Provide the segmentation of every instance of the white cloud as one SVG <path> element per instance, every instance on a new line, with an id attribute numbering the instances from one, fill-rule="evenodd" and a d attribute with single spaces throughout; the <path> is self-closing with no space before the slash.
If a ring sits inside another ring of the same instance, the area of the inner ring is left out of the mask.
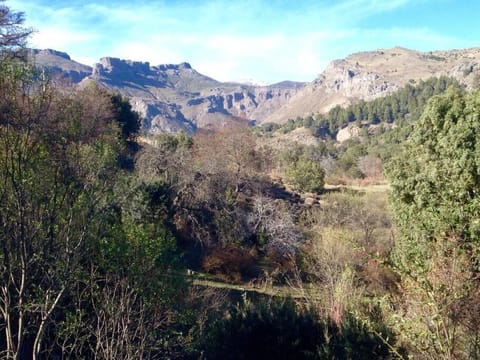
<path id="1" fill-rule="evenodd" d="M 458 38 L 440 35 L 426 27 L 414 28 L 395 27 L 394 24 L 376 28 L 370 28 L 366 20 L 420 3 L 434 0 L 346 0 L 340 1 L 306 0 L 295 3 L 282 0 L 269 0 L 228 1 L 222 0 L 194 1 L 118 1 L 106 4 L 89 0 L 67 2 L 40 0 L 9 0 L 8 6 L 26 12 L 27 23 L 39 31 L 30 39 L 31 47 L 50 48 L 68 52 L 75 60 L 93 62 L 104 56 L 111 56 L 135 60 L 148 61 L 152 64 L 190 62 L 194 68 L 207 75 L 222 80 L 253 78 L 260 81 L 273 82 L 287 79 L 296 80 L 312 80 L 333 59 L 343 57 L 355 51 L 399 45 L 424 50 L 428 49 L 470 46 Z"/>
<path id="2" fill-rule="evenodd" d="M 53 27 L 44 28 L 40 31 L 34 33 L 31 38 L 30 45 L 36 48 L 51 48 L 55 47 L 59 49 L 70 47 L 73 44 L 78 45 L 82 43 L 88 43 L 94 41 L 96 37 L 95 33 L 83 32 L 78 32 L 67 29 L 60 27 L 57 26 Z"/>
<path id="3" fill-rule="evenodd" d="M 213 51 L 221 53 L 225 56 L 238 57 L 257 56 L 263 53 L 269 53 L 278 51 L 285 43 L 285 38 L 279 34 L 271 34 L 266 36 L 248 36 L 214 35 L 206 39 L 205 43 L 207 48 Z"/>

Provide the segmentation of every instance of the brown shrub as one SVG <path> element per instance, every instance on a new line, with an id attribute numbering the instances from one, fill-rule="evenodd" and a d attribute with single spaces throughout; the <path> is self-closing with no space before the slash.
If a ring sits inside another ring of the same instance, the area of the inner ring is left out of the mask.
<path id="1" fill-rule="evenodd" d="M 214 246 L 205 257 L 204 255 L 202 262 L 202 267 L 206 272 L 217 275 L 230 281 L 239 281 L 243 278 L 252 276 L 256 274 L 254 257 L 245 249 L 239 247 L 231 246 L 222 247 L 220 246 Z"/>

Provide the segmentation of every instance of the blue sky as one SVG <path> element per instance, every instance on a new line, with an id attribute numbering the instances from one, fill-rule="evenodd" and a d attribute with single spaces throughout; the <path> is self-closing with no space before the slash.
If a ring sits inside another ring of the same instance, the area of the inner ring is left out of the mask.
<path id="1" fill-rule="evenodd" d="M 271 83 L 285 80 L 312 81 L 331 60 L 344 57 L 354 52 L 399 46 L 425 51 L 480 46 L 479 0 L 255 0 L 169 0 L 155 1 L 117 0 L 103 1 L 81 0 L 7 0 L 5 4 L 15 11 L 25 11 L 26 25 L 36 30 L 28 45 L 37 48 L 50 48 L 67 52 L 74 60 L 91 65 L 106 55 L 133 60 L 149 61 L 153 65 L 188 61 L 197 71 L 222 81 L 251 79 L 261 82 Z"/>

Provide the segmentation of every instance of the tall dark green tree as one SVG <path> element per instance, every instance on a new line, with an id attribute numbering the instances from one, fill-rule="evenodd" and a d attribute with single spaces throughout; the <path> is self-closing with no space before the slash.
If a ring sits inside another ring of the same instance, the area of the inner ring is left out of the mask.
<path id="1" fill-rule="evenodd" d="M 480 96 L 479 92 L 465 95 L 459 90 L 451 89 L 444 95 L 434 97 L 428 104 L 420 120 L 415 126 L 413 132 L 403 147 L 403 152 L 387 167 L 387 174 L 392 186 L 392 202 L 397 221 L 403 231 L 404 236 L 415 241 L 427 242 L 433 238 L 441 236 L 457 236 L 464 244 L 479 243 L 480 227 L 480 152 Z"/>
<path id="2" fill-rule="evenodd" d="M 391 201 L 396 221 L 399 226 L 401 234 L 395 245 L 393 263 L 401 275 L 404 292 L 400 308 L 405 309 L 395 320 L 399 331 L 410 343 L 419 357 L 430 359 L 480 359 L 478 296 L 480 289 L 478 280 L 480 240 L 480 92 L 474 92 L 466 95 L 459 90 L 449 89 L 445 94 L 433 97 L 429 102 L 419 122 L 415 124 L 413 131 L 403 146 L 403 151 L 387 166 L 387 175 L 391 184 Z"/>
<path id="3" fill-rule="evenodd" d="M 140 120 L 139 114 L 133 111 L 129 100 L 123 97 L 119 94 L 112 94 L 111 97 L 112 108 L 113 112 L 113 116 L 120 126 L 122 137 L 127 140 L 133 139 L 138 134 L 141 125 Z"/>

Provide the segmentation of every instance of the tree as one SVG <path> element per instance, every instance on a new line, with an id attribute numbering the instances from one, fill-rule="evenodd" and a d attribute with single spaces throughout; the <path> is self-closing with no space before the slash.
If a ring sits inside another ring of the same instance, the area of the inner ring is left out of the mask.
<path id="1" fill-rule="evenodd" d="M 26 40 L 33 31 L 30 29 L 23 27 L 24 19 L 24 13 L 20 12 L 14 12 L 8 7 L 4 5 L 5 0 L 0 0 L 0 51 L 2 57 L 9 54 L 11 55 L 25 46 Z"/>
<path id="2" fill-rule="evenodd" d="M 322 191 L 324 186 L 324 172 L 323 168 L 319 162 L 310 159 L 302 155 L 298 160 L 287 167 L 285 174 L 286 182 L 290 184 L 295 190 L 303 192 L 311 192 L 318 193 Z"/>
<path id="3" fill-rule="evenodd" d="M 382 164 L 381 160 L 378 156 L 374 155 L 367 155 L 358 157 L 358 169 L 367 177 L 375 179 L 381 179 L 382 175 Z"/>
<path id="4" fill-rule="evenodd" d="M 300 245 L 303 241 L 303 237 L 296 227 L 291 213 L 283 206 L 271 198 L 263 196 L 256 196 L 253 200 L 253 205 L 249 221 L 252 227 L 253 233 L 257 235 L 257 246 L 261 248 L 265 247 L 269 250 L 271 254 L 276 253 L 284 258 L 294 258 Z"/>
<path id="5" fill-rule="evenodd" d="M 435 96 L 429 101 L 421 118 L 414 128 L 398 157 L 388 164 L 387 175 L 391 184 L 391 201 L 395 219 L 400 229 L 401 235 L 395 246 L 393 259 L 395 267 L 403 277 L 402 285 L 405 291 L 398 308 L 402 309 L 397 317 L 398 329 L 423 358 L 438 359 L 476 359 L 480 357 L 478 297 L 480 290 L 478 279 L 480 241 L 480 139 L 480 93 L 474 92 L 466 95 L 457 89 L 450 89 L 443 95 Z"/>
<path id="6" fill-rule="evenodd" d="M 122 137 L 126 140 L 134 139 L 134 137 L 138 134 L 141 125 L 140 120 L 139 114 L 133 111 L 130 102 L 119 94 L 112 94 L 111 97 L 112 108 L 114 117 L 120 126 Z"/>
<path id="7" fill-rule="evenodd" d="M 388 165 L 387 172 L 392 188 L 392 203 L 397 223 L 403 231 L 404 237 L 420 243 L 425 243 L 434 238 L 450 236 L 460 238 L 465 244 L 472 243 L 478 244 L 480 232 L 480 224 L 478 220 L 480 213 L 480 141 L 478 137 L 480 130 L 480 92 L 464 95 L 459 90 L 450 90 L 445 95 L 433 97 L 406 143 L 401 154 Z"/>
<path id="8" fill-rule="evenodd" d="M 13 61 L 4 61 L 0 73 L 1 90 L 0 105 L 3 110 L 0 116 L 0 326 L 5 335 L 0 344 L 7 350 L 3 355 L 8 359 L 37 358 L 43 351 L 46 334 L 67 290 L 72 284 L 88 240 L 94 236 L 102 211 L 101 202 L 115 178 L 117 136 L 116 129 L 108 120 L 111 116 L 106 108 L 93 106 L 89 108 L 73 95 L 55 92 L 48 83 L 35 81 L 35 70 L 26 65 Z"/>

